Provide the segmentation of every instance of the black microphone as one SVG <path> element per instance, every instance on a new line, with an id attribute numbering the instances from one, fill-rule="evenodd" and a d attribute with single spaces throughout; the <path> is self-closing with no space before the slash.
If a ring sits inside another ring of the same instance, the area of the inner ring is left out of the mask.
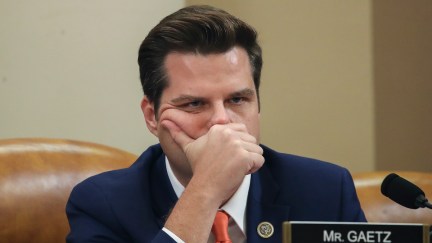
<path id="1" fill-rule="evenodd" d="M 425 193 L 417 186 L 405 179 L 401 177 L 394 173 L 391 173 L 384 179 L 381 185 L 381 190 L 382 194 L 388 197 L 397 203 L 408 208 L 414 209 L 427 207 L 432 209 L 432 204 L 429 203 L 427 198 L 425 197 Z"/>

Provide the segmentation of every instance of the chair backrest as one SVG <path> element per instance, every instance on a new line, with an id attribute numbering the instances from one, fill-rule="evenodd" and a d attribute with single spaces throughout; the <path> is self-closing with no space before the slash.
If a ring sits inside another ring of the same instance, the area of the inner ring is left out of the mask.
<path id="1" fill-rule="evenodd" d="M 353 173 L 353 177 L 359 199 L 363 209 L 369 222 L 380 222 L 403 223 L 422 223 L 432 225 L 432 209 L 424 208 L 414 209 L 410 209 L 402 206 L 381 194 L 381 183 L 386 176 L 392 172 L 381 171 L 379 172 L 373 172 Z M 426 196 L 432 199 L 432 173 L 400 171 L 395 171 L 395 173 L 420 187 L 425 192 Z"/>
<path id="2" fill-rule="evenodd" d="M 101 172 L 130 166 L 137 157 L 133 154 L 114 148 L 87 142 L 55 139 L 8 139 L 0 141 L 0 242 L 64 242 L 69 230 L 69 226 L 65 212 L 65 206 L 69 195 L 74 185 L 90 176 Z"/>

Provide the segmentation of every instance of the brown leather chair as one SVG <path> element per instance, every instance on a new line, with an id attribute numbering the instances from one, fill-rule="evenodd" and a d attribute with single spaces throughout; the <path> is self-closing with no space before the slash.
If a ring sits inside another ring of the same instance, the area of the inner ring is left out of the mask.
<path id="1" fill-rule="evenodd" d="M 79 141 L 52 139 L 7 139 L 0 141 L 0 242 L 45 242 L 64 242 L 69 229 L 68 223 L 65 212 L 65 206 L 69 195 L 74 185 L 86 178 L 97 173 L 114 169 L 127 167 L 136 159 L 135 155 L 112 147 Z"/>
<path id="2" fill-rule="evenodd" d="M 384 178 L 392 172 L 384 171 L 374 172 L 353 173 L 353 177 L 359 199 L 363 209 L 369 222 L 380 222 L 403 223 L 422 223 L 432 225 L 432 209 L 425 208 L 411 209 L 401 206 L 387 197 L 381 194 L 381 184 Z M 427 198 L 432 199 L 432 173 L 413 172 L 403 171 L 395 171 L 395 173 L 420 187 L 425 193 Z"/>

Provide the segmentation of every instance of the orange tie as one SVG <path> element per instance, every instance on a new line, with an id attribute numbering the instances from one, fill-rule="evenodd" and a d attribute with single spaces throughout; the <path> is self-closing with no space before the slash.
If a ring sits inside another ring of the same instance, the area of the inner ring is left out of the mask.
<path id="1" fill-rule="evenodd" d="M 218 243 L 232 243 L 231 239 L 229 238 L 228 231 L 228 227 L 229 215 L 223 211 L 217 211 L 215 219 L 212 228 L 212 232 L 215 238 L 215 242 Z"/>

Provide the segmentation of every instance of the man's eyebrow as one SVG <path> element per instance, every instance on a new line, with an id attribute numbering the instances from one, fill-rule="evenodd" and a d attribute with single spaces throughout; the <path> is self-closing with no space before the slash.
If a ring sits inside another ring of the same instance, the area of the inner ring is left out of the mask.
<path id="1" fill-rule="evenodd" d="M 180 96 L 175 98 L 171 100 L 171 103 L 176 104 L 188 102 L 193 101 L 201 101 L 205 99 L 205 98 L 197 96 L 187 95 L 180 95 Z M 255 95 L 255 91 L 254 90 L 249 88 L 247 88 L 237 91 L 234 92 L 229 95 L 229 97 L 235 97 L 239 96 L 250 97 Z"/>
<path id="2" fill-rule="evenodd" d="M 203 99 L 202 97 L 187 95 L 180 95 L 180 96 L 175 98 L 171 100 L 171 103 L 178 104 L 178 103 L 182 103 L 190 101 L 204 100 Z"/>
<path id="3" fill-rule="evenodd" d="M 239 91 L 234 92 L 229 96 L 233 97 L 240 96 L 244 96 L 248 97 L 253 96 L 255 95 L 255 91 L 254 90 L 249 88 L 244 88 L 246 89 L 243 89 Z"/>

